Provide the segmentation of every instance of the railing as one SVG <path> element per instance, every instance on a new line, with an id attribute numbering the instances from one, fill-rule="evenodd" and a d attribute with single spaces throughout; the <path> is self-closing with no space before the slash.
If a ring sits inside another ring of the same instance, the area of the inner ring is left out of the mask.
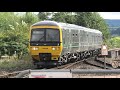
<path id="1" fill-rule="evenodd" d="M 120 69 L 104 70 L 101 69 L 101 70 L 97 70 L 97 69 L 96 70 L 87 69 L 87 70 L 86 69 L 74 69 L 74 70 L 68 70 L 68 69 L 65 70 L 65 69 L 63 70 L 61 69 L 61 70 L 52 70 L 50 69 L 50 70 L 25 70 L 25 71 L 23 71 L 16 76 L 15 78 L 20 78 L 23 77 L 25 74 L 29 74 L 29 75 L 33 73 L 36 73 L 37 76 L 37 73 L 38 73 L 38 76 L 39 74 L 44 72 L 44 73 L 51 73 L 52 72 L 52 73 L 65 73 L 68 74 L 68 73 L 71 74 L 71 76 L 72 76 L 72 74 L 120 74 Z M 72 78 L 72 77 L 71 78 Z"/>

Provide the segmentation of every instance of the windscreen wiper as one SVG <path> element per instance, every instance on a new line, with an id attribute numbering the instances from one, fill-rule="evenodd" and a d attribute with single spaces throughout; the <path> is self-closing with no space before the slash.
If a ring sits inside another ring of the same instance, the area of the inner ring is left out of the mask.
<path id="1" fill-rule="evenodd" d="M 42 40 L 44 36 L 43 36 L 39 39 L 40 42 L 41 38 Z"/>

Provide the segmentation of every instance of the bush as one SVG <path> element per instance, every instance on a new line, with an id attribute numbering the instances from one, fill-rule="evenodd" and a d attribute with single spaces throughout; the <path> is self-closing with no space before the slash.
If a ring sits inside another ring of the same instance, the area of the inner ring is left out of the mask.
<path id="1" fill-rule="evenodd" d="M 31 60 L 12 60 L 8 61 L 6 60 L 2 62 L 0 62 L 0 70 L 3 71 L 9 71 L 7 72 L 15 71 L 19 71 L 33 68 L 34 67 Z"/>
<path id="2" fill-rule="evenodd" d="M 30 25 L 38 21 L 38 19 L 37 15 L 31 14 L 33 13 L 28 12 L 24 15 L 20 16 L 17 15 L 12 12 L 4 12 L 0 13 L 0 31 L 1 29 L 0 36 L 0 53 L 1 55 L 5 55 L 6 54 L 11 56 L 15 54 L 15 51 L 18 56 L 19 59 L 20 57 L 21 56 L 28 53 L 28 49 L 26 48 L 28 48 L 29 32 Z"/>
<path id="3" fill-rule="evenodd" d="M 120 48 L 120 37 L 113 37 L 110 39 L 110 43 L 112 47 L 113 48 Z"/>

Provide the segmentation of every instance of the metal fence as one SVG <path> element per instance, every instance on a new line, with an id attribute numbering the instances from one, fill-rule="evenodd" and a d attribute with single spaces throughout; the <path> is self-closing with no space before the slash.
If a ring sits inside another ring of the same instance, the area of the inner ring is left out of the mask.
<path id="1" fill-rule="evenodd" d="M 106 70 L 107 69 L 103 70 L 105 69 L 101 70 L 96 70 L 98 69 L 95 70 L 91 69 L 93 70 L 89 69 L 85 70 L 87 69 L 78 69 L 70 70 L 66 69 L 65 71 L 65 69 L 61 70 L 63 69 L 57 70 L 53 70 L 49 69 L 51 70 L 27 70 L 23 71 L 16 76 L 15 78 L 20 78 L 24 76 L 26 74 L 37 73 L 35 74 L 39 73 L 37 74 L 45 72 L 43 73 L 53 73 L 51 74 L 56 73 L 65 73 L 63 74 L 67 73 L 71 73 L 71 75 L 74 74 L 97 74 L 95 75 L 99 74 L 103 74 L 101 75 L 108 74 L 120 74 L 120 69 Z"/>

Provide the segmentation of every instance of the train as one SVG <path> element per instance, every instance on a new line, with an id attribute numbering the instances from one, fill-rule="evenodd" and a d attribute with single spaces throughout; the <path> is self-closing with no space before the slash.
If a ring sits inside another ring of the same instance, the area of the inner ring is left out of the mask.
<path id="1" fill-rule="evenodd" d="M 34 65 L 37 65 L 37 67 L 42 66 L 60 65 L 65 64 L 70 62 L 74 62 L 80 60 L 81 60 L 98 55 L 101 53 L 101 47 L 103 40 L 103 35 L 101 31 L 94 29 L 88 28 L 81 26 L 73 24 L 58 22 L 49 20 L 45 20 L 43 21 L 37 22 L 32 25 L 31 25 L 30 29 L 29 42 L 29 49 L 32 60 Z"/>

